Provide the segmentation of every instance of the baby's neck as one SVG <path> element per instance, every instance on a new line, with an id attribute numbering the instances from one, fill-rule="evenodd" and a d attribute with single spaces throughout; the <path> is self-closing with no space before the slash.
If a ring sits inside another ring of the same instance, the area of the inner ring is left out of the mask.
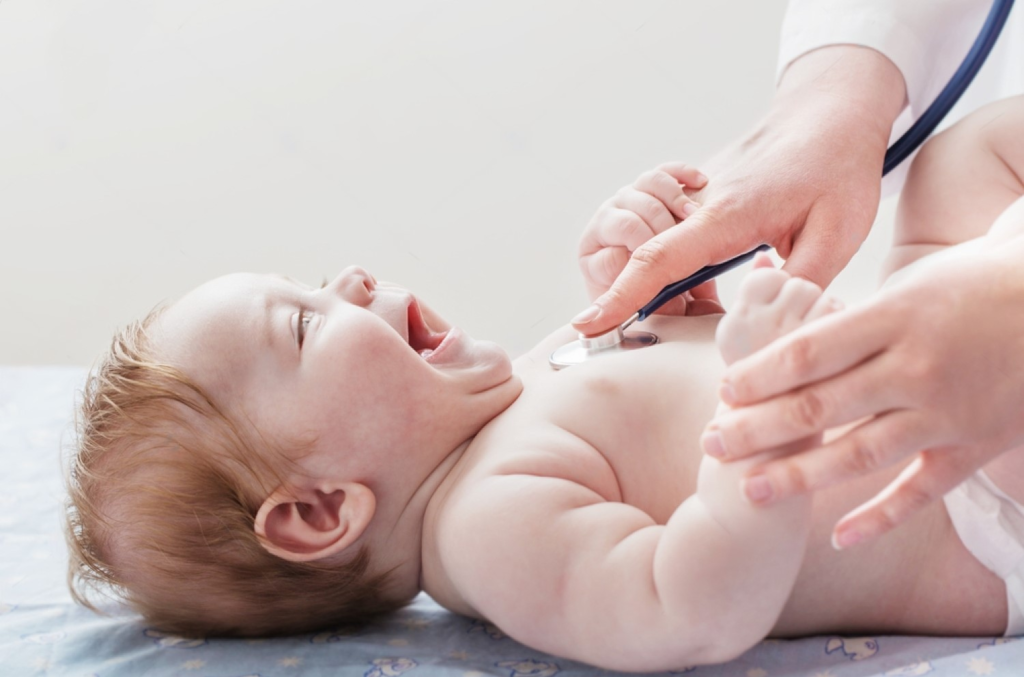
<path id="1" fill-rule="evenodd" d="M 423 589 L 422 564 L 426 554 L 423 550 L 425 543 L 432 539 L 424 539 L 425 530 L 429 528 L 430 518 L 435 506 L 442 502 L 459 474 L 460 462 L 472 441 L 472 437 L 460 444 L 447 455 L 415 489 L 407 501 L 389 501 L 386 513 L 380 513 L 374 518 L 380 526 L 368 544 L 373 554 L 374 567 L 379 574 L 390 570 L 395 596 L 410 598 Z"/>
<path id="2" fill-rule="evenodd" d="M 450 453 L 425 480 L 411 500 L 409 510 L 415 508 L 418 528 L 415 541 L 416 547 L 416 583 L 417 591 L 424 590 L 423 571 L 422 563 L 433 554 L 430 550 L 435 542 L 434 538 L 423 538 L 432 527 L 433 517 L 450 492 L 461 472 L 461 463 L 467 449 L 475 438 L 475 436 L 466 440 Z"/>

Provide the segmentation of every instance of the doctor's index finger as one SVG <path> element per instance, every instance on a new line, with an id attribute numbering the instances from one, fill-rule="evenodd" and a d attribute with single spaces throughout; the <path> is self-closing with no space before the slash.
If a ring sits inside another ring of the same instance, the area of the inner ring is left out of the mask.
<path id="1" fill-rule="evenodd" d="M 652 299 L 663 287 L 682 279 L 710 263 L 719 262 L 746 251 L 754 245 L 746 241 L 752 236 L 742 229 L 724 227 L 713 210 L 705 206 L 685 221 L 649 240 L 635 250 L 621 273 L 608 291 L 594 302 L 599 314 L 586 319 L 585 312 L 573 320 L 573 326 L 586 335 L 595 335 L 611 329 L 623 322 Z"/>
<path id="2" fill-rule="evenodd" d="M 941 499 L 997 454 L 994 449 L 972 446 L 970 447 L 941 447 L 919 452 L 914 460 L 904 468 L 894 480 L 875 496 L 841 518 L 833 530 L 833 546 L 840 547 L 867 542 L 904 523 L 925 507 Z"/>
<path id="3" fill-rule="evenodd" d="M 722 384 L 721 396 L 724 402 L 732 406 L 745 406 L 775 397 L 801 387 L 837 376 L 860 364 L 884 350 L 888 343 L 890 324 L 877 314 L 876 309 L 870 304 L 833 313 L 802 327 L 749 356 L 736 362 L 727 369 Z"/>

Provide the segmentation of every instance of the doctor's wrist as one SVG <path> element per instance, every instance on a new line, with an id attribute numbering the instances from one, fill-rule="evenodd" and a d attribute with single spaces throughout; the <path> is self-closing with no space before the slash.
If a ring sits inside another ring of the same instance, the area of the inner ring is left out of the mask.
<path id="1" fill-rule="evenodd" d="M 848 131 L 861 135 L 868 134 L 884 147 L 888 142 L 893 123 L 904 107 L 906 99 L 906 87 L 901 72 L 889 59 L 876 50 L 855 45 L 831 45 L 808 53 L 795 60 L 786 70 L 781 79 L 769 113 L 769 118 L 779 115 L 804 117 L 809 114 L 818 119 L 823 126 L 831 127 L 833 122 L 848 126 L 854 123 L 858 127 Z"/>

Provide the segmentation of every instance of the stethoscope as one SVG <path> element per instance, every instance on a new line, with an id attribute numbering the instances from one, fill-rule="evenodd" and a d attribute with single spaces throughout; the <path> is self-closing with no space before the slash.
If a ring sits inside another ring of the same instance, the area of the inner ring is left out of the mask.
<path id="1" fill-rule="evenodd" d="M 644 320 L 669 300 L 746 262 L 758 252 L 770 249 L 770 245 L 762 244 L 753 250 L 724 262 L 704 267 L 692 275 L 665 287 L 647 304 L 621 325 L 602 334 L 591 336 L 580 334 L 578 339 L 555 350 L 548 359 L 551 366 L 557 370 L 603 356 L 642 348 L 656 344 L 659 339 L 655 334 L 648 332 L 625 332 L 633 323 Z M 919 119 L 885 153 L 882 177 L 894 169 L 925 141 L 959 99 L 981 68 L 1003 29 L 1014 0 L 994 0 L 992 8 L 976 40 L 962 63 L 940 94 Z"/>

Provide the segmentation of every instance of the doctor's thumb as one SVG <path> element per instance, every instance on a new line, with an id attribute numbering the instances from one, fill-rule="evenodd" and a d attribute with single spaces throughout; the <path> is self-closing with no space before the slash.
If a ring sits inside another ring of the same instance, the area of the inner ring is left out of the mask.
<path id="1" fill-rule="evenodd" d="M 837 242 L 821 240 L 832 240 L 836 238 L 825 238 L 815 239 L 809 234 L 793 245 L 792 251 L 783 266 L 783 270 L 793 276 L 809 280 L 823 289 L 827 288 L 835 277 L 840 273 L 856 252 L 857 248 L 842 247 Z"/>

